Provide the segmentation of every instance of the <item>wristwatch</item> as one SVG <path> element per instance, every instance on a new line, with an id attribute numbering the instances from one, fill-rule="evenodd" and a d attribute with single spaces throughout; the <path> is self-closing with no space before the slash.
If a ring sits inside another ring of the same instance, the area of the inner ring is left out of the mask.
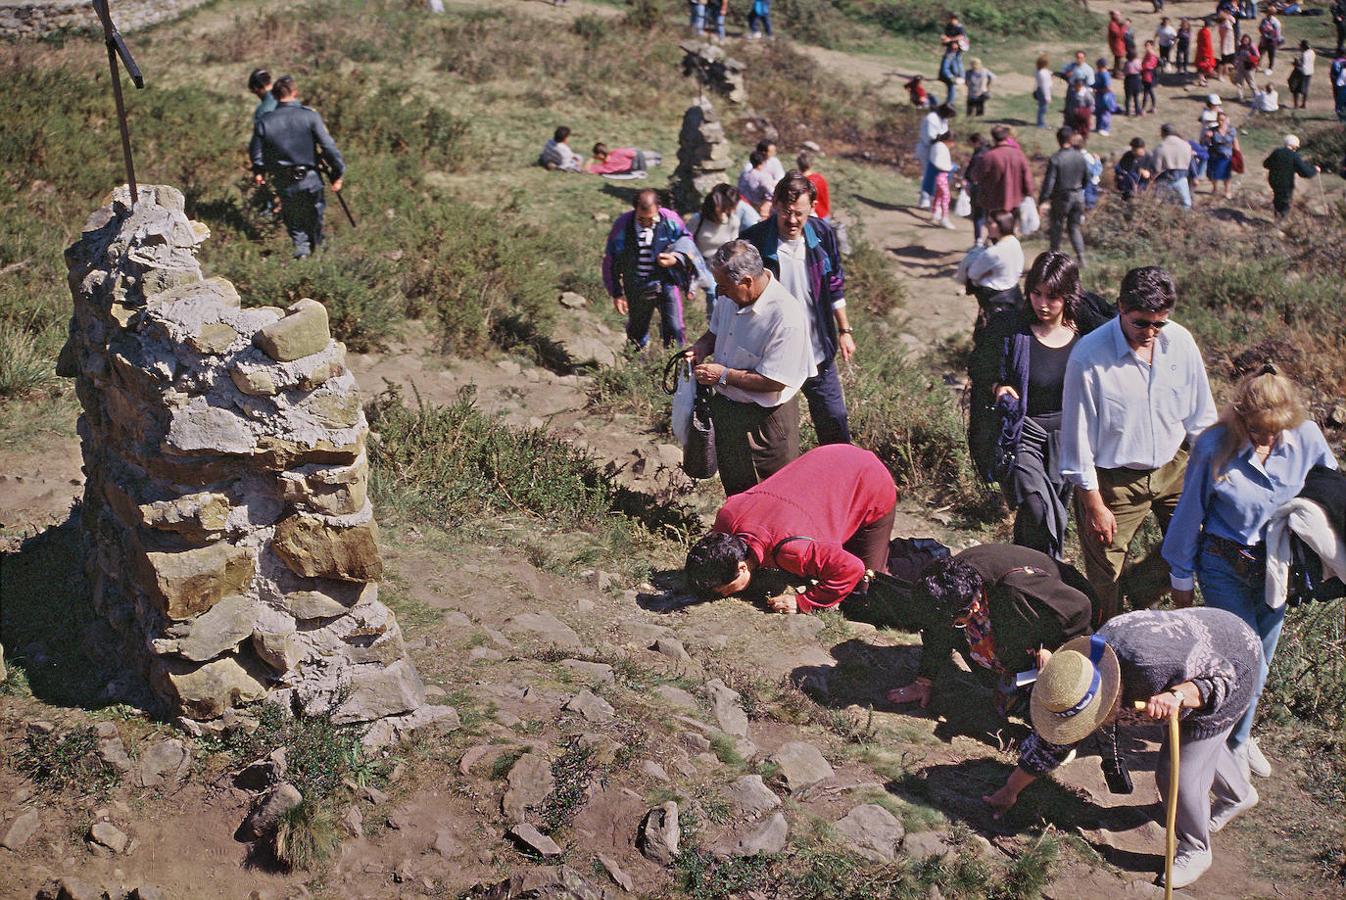
<path id="1" fill-rule="evenodd" d="M 1179 705 L 1182 706 L 1185 702 L 1185 693 L 1179 688 L 1173 688 L 1170 692 L 1178 698 Z"/>
<path id="2" fill-rule="evenodd" d="M 719 386 L 726 386 L 729 372 L 729 367 L 725 366 L 722 371 L 717 382 Z"/>
<path id="3" fill-rule="evenodd" d="M 847 327 L 845 328 L 840 328 L 839 333 L 843 335 L 854 335 L 854 328 Z"/>

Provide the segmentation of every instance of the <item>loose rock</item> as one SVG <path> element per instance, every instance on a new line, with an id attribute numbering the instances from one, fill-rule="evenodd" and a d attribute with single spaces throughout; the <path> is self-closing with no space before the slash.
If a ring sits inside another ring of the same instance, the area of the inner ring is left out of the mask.
<path id="1" fill-rule="evenodd" d="M 770 760 L 780 767 L 778 778 L 782 786 L 790 793 L 796 793 L 825 779 L 833 777 L 834 771 L 818 749 L 810 744 L 802 742 L 792 742 L 784 745 L 771 756 Z"/>
<path id="2" fill-rule="evenodd" d="M 607 664 L 573 659 L 561 660 L 560 666 L 572 673 L 578 678 L 590 684 L 612 684 L 615 680 L 613 667 Z"/>
<path id="3" fill-rule="evenodd" d="M 550 761 L 540 754 L 528 753 L 519 758 L 511 768 L 507 778 L 508 786 L 502 801 L 502 811 L 510 823 L 522 822 L 526 819 L 528 807 L 539 805 L 555 787 Z"/>
<path id="4" fill-rule="evenodd" d="M 891 861 L 895 856 L 897 846 L 902 842 L 905 833 L 901 822 L 886 809 L 876 804 L 864 804 L 851 809 L 846 816 L 834 823 L 834 828 L 838 834 L 846 838 L 854 850 L 862 855 L 882 861 Z"/>
<path id="5" fill-rule="evenodd" d="M 598 860 L 615 883 L 625 891 L 629 893 L 634 891 L 634 881 L 628 874 L 623 871 L 615 860 L 603 854 L 598 854 Z"/>
<path id="6" fill-rule="evenodd" d="M 9 825 L 0 841 L 0 846 L 16 852 L 22 849 L 37 830 L 40 824 L 40 813 L 36 810 L 28 810 L 19 814 Z"/>
<path id="7" fill-rule="evenodd" d="M 731 783 L 725 790 L 727 798 L 741 816 L 748 818 L 754 818 L 779 807 L 781 803 L 780 798 L 765 785 L 761 776 L 757 774 L 741 776 Z"/>
<path id="8" fill-rule="evenodd" d="M 777 812 L 764 821 L 750 827 L 730 845 L 730 854 L 736 856 L 750 856 L 758 854 L 771 854 L 781 852 L 785 847 L 788 836 L 788 824 L 783 814 Z"/>
<path id="9" fill-rule="evenodd" d="M 553 839 L 543 834 L 530 824 L 525 822 L 514 825 L 508 833 L 517 841 L 545 858 L 560 855 L 562 850 Z"/>
<path id="10" fill-rule="evenodd" d="M 272 834 L 283 816 L 303 802 L 302 794 L 291 784 L 287 782 L 278 785 L 269 793 L 247 818 L 239 830 L 240 837 L 244 840 L 256 840 Z"/>
<path id="11" fill-rule="evenodd" d="M 190 765 L 191 757 L 189 748 L 177 739 L 167 739 L 152 745 L 142 754 L 138 771 L 138 782 L 145 787 L 159 786 L 166 781 L 176 782 L 181 779 Z"/>
<path id="12" fill-rule="evenodd" d="M 670 801 L 648 811 L 640 829 L 638 843 L 642 854 L 653 861 L 665 865 L 669 865 L 679 852 L 680 831 L 679 822 L 679 810 L 677 802 Z"/>
<path id="13" fill-rule="evenodd" d="M 723 681 L 717 678 L 706 682 L 706 692 L 721 730 L 732 736 L 747 737 L 749 729 L 748 718 L 741 705 L 741 695 L 726 686 Z"/>
<path id="14" fill-rule="evenodd" d="M 589 691 L 585 690 L 571 698 L 564 707 L 567 711 L 576 712 L 583 716 L 586 720 L 597 723 L 611 722 L 615 716 L 615 710 L 609 703 Z"/>
<path id="15" fill-rule="evenodd" d="M 96 850 L 100 848 L 115 854 L 120 854 L 125 851 L 129 842 L 128 836 L 118 828 L 110 823 L 104 822 L 98 822 L 91 827 L 87 837 L 92 849 Z"/>

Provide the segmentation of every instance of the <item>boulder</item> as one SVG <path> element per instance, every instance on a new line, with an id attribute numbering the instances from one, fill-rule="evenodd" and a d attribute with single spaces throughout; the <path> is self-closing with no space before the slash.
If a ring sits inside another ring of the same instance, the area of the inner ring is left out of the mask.
<path id="1" fill-rule="evenodd" d="M 749 729 L 748 717 L 741 704 L 741 695 L 726 686 L 718 677 L 707 682 L 705 688 L 707 696 L 711 702 L 712 710 L 722 731 L 734 737 L 747 737 Z"/>
<path id="2" fill-rule="evenodd" d="M 851 809 L 846 816 L 834 823 L 834 830 L 843 837 L 855 852 L 875 860 L 886 862 L 894 860 L 898 845 L 902 843 L 905 833 L 901 822 L 886 809 L 876 804 L 862 804 Z"/>
<path id="3" fill-rule="evenodd" d="M 271 358 L 281 362 L 297 360 L 326 349 L 331 338 L 327 312 L 324 306 L 316 300 L 305 298 L 297 301 L 288 308 L 285 317 L 260 329 L 254 337 L 254 344 Z"/>
<path id="4" fill-rule="evenodd" d="M 741 817 L 754 818 L 781 806 L 781 799 L 765 785 L 761 776 L 757 774 L 741 776 L 731 783 L 725 790 L 726 797 Z"/>
<path id="5" fill-rule="evenodd" d="M 141 755 L 137 773 L 137 780 L 141 786 L 148 787 L 160 786 L 166 782 L 177 782 L 183 777 L 191 763 L 190 749 L 181 740 L 167 738 L 148 747 Z"/>
<path id="6" fill-rule="evenodd" d="M 239 829 L 239 838 L 246 841 L 257 840 L 273 834 L 281 818 L 291 810 L 299 806 L 303 801 L 303 796 L 295 786 L 286 781 L 275 786 L 256 806 Z"/>
<path id="7" fill-rule="evenodd" d="M 524 612 L 511 617 L 504 622 L 503 629 L 508 634 L 532 637 L 545 643 L 563 647 L 577 647 L 582 644 L 576 632 L 549 612 Z"/>
<path id="8" fill-rule="evenodd" d="M 784 850 L 788 836 L 788 824 L 782 812 L 776 812 L 765 820 L 751 824 L 730 840 L 726 849 L 729 856 L 747 856 L 778 853 Z"/>
<path id="9" fill-rule="evenodd" d="M 107 822 L 96 822 L 90 829 L 86 837 L 91 849 L 96 851 L 100 849 L 115 854 L 120 854 L 126 851 L 129 841 L 129 837 L 117 827 Z"/>
<path id="10" fill-rule="evenodd" d="M 537 828 L 525 822 L 521 822 L 511 827 L 508 834 L 518 842 L 545 858 L 560 855 L 562 850 L 553 839 L 539 832 Z"/>
<path id="11" fill-rule="evenodd" d="M 277 525 L 271 548 L 291 570 L 302 576 L 357 582 L 377 581 L 383 576 L 382 561 L 379 554 L 377 525 L 371 520 L 362 524 L 349 526 L 333 525 L 312 516 L 294 515 L 282 521 Z"/>
<path id="12" fill-rule="evenodd" d="M 204 662 L 234 649 L 252 633 L 255 614 L 255 602 L 243 596 L 235 595 L 226 597 L 188 623 L 190 629 L 187 636 L 177 640 L 164 642 L 167 648 L 190 661 Z"/>
<path id="13" fill-rule="evenodd" d="M 523 822 L 527 817 L 528 809 L 541 804 L 555 787 L 550 761 L 539 753 L 527 753 L 515 761 L 507 776 L 507 788 L 502 799 L 501 807 L 506 819 L 513 823 Z"/>
<path id="14" fill-rule="evenodd" d="M 680 830 L 679 823 L 679 808 L 677 802 L 669 801 L 648 811 L 640 827 L 638 845 L 643 855 L 653 861 L 662 865 L 669 865 L 679 853 Z"/>
<path id="15" fill-rule="evenodd" d="M 788 793 L 797 793 L 810 786 L 833 776 L 834 770 L 816 747 L 804 742 L 790 742 L 779 748 L 769 759 L 779 767 L 778 780 Z"/>
<path id="16" fill-rule="evenodd" d="M 204 612 L 227 596 L 245 593 L 255 574 L 255 558 L 248 548 L 221 542 L 204 547 L 180 551 L 146 552 L 141 559 L 147 585 L 163 613 L 170 619 L 181 621 Z"/>
<path id="17" fill-rule="evenodd" d="M 262 699 L 266 694 L 266 673 L 263 667 L 247 655 L 229 654 L 202 664 L 165 657 L 159 659 L 153 671 L 154 680 L 161 693 L 169 697 L 189 716 L 200 719 L 216 719 L 230 707 Z"/>
<path id="18" fill-rule="evenodd" d="M 564 705 L 565 710 L 578 713 L 590 722 L 603 723 L 612 721 L 615 716 L 615 710 L 610 704 L 588 690 L 584 690 L 574 696 Z"/>
<path id="19" fill-rule="evenodd" d="M 10 822 L 0 840 L 0 847 L 16 852 L 20 851 L 37 831 L 40 824 L 40 815 L 38 811 L 30 809 L 20 813 L 17 817 Z"/>

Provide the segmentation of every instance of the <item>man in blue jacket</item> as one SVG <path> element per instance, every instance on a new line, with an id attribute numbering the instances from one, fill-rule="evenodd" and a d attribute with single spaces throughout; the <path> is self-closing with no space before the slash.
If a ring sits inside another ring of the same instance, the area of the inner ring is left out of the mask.
<path id="1" fill-rule="evenodd" d="M 631 342 L 643 348 L 648 341 L 649 326 L 655 309 L 659 309 L 662 339 L 665 347 L 682 346 L 685 337 L 682 292 L 688 282 L 690 237 L 680 216 L 673 210 L 661 207 L 655 189 L 644 189 L 635 194 L 633 210 L 618 217 L 610 230 L 602 264 L 602 277 L 617 312 L 627 317 L 626 334 Z"/>
<path id="2" fill-rule="evenodd" d="M 741 237 L 756 246 L 765 264 L 787 290 L 803 304 L 809 327 L 809 337 L 817 374 L 807 380 L 802 388 L 820 445 L 851 442 L 846 405 L 835 363 L 836 355 L 848 361 L 857 349 L 847 317 L 842 262 L 834 230 L 821 220 L 811 215 L 817 191 L 812 183 L 798 171 L 792 170 L 776 185 L 772 215 L 744 231 Z"/>
<path id="3" fill-rule="evenodd" d="M 332 190 L 340 192 L 345 168 L 344 161 L 318 113 L 300 102 L 294 78 L 287 75 L 276 80 L 272 90 L 278 103 L 277 108 L 263 116 L 256 123 L 250 146 L 250 155 L 256 183 L 262 184 L 269 173 L 281 199 L 283 220 L 293 243 L 295 259 L 307 257 L 321 245 L 325 204 L 322 178 L 317 169 L 319 155 L 329 165 Z"/>

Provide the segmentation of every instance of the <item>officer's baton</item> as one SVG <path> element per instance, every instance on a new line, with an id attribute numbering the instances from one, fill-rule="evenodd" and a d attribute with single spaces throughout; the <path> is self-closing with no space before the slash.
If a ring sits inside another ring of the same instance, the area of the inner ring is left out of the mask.
<path id="1" fill-rule="evenodd" d="M 340 191 L 333 188 L 333 193 L 336 197 L 343 212 L 353 228 L 357 227 L 357 224 L 350 209 Z M 331 172 L 324 157 L 320 157 L 318 163 L 317 167 L 320 173 L 327 176 L 330 182 L 331 178 Z"/>

